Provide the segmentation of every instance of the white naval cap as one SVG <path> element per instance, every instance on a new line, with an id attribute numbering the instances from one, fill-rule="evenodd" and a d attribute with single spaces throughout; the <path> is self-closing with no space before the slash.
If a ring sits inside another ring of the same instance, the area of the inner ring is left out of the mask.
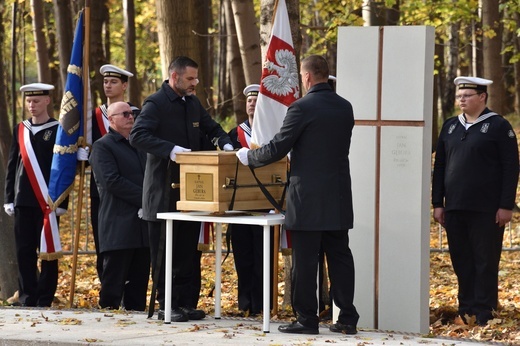
<path id="1" fill-rule="evenodd" d="M 32 96 L 49 95 L 50 91 L 54 89 L 54 86 L 49 84 L 41 83 L 31 83 L 20 87 L 20 91 L 24 93 L 25 96 Z"/>
<path id="2" fill-rule="evenodd" d="M 477 77 L 461 76 L 454 79 L 454 84 L 458 86 L 458 89 L 473 89 L 483 91 L 487 91 L 487 86 L 493 83 L 493 81 L 491 80 L 486 79 Z"/>
<path id="3" fill-rule="evenodd" d="M 244 88 L 243 92 L 246 97 L 252 96 L 256 96 L 259 94 L 260 86 L 259 84 L 250 84 Z"/>
<path id="4" fill-rule="evenodd" d="M 100 71 L 100 72 L 103 76 L 104 77 L 115 77 L 119 78 L 123 81 L 128 81 L 128 77 L 133 77 L 132 73 L 118 67 L 110 64 L 108 64 L 101 66 Z"/>

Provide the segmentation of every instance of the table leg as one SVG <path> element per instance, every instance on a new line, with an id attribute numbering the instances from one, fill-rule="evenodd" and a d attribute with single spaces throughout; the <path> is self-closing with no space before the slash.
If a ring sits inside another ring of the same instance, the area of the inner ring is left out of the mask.
<path id="1" fill-rule="evenodd" d="M 270 306 L 269 308 L 270 300 L 269 290 L 270 282 L 270 226 L 264 224 L 263 229 L 263 329 L 264 333 L 270 333 Z"/>
<path id="2" fill-rule="evenodd" d="M 214 316 L 216 320 L 221 318 L 221 287 L 222 253 L 222 223 L 216 223 L 216 230 L 215 253 L 215 271 L 216 275 L 215 284 L 215 312 Z"/>
<path id="3" fill-rule="evenodd" d="M 171 312 L 172 290 L 172 256 L 173 248 L 172 244 L 173 234 L 173 220 L 166 220 L 166 241 L 165 264 L 165 309 L 164 324 L 171 324 Z"/>

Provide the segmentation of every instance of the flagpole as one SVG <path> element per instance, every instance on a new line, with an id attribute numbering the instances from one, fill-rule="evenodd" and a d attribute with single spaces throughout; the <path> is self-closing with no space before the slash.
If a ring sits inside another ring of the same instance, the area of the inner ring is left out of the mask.
<path id="1" fill-rule="evenodd" d="M 83 115 L 82 119 L 83 123 L 83 137 L 80 136 L 78 140 L 78 147 L 86 147 L 87 131 L 86 121 L 88 109 L 88 103 L 89 99 L 88 94 L 90 91 L 88 87 L 89 83 L 89 63 L 90 33 L 90 0 L 85 0 L 84 17 L 84 30 L 83 53 L 83 68 L 82 72 L 83 86 Z M 77 266 L 77 262 L 79 247 L 79 241 L 81 222 L 83 195 L 85 175 L 85 161 L 81 161 L 80 164 L 78 193 L 78 200 L 76 212 L 74 241 L 72 271 L 69 298 L 69 308 L 72 308 L 74 303 L 75 285 Z"/>

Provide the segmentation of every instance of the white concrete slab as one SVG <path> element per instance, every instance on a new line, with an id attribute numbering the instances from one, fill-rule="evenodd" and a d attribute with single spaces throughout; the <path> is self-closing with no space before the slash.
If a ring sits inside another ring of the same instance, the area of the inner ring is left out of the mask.
<path id="1" fill-rule="evenodd" d="M 356 265 L 356 292 L 355 303 L 360 313 L 360 326 L 382 329 L 405 330 L 409 332 L 427 332 L 429 323 L 428 305 L 429 301 L 429 194 L 431 163 L 431 126 L 433 87 L 433 64 L 434 32 L 432 27 L 341 27 L 338 32 L 338 47 L 337 92 L 353 103 L 355 123 L 350 156 L 354 204 L 354 229 L 350 232 L 352 249 Z"/>

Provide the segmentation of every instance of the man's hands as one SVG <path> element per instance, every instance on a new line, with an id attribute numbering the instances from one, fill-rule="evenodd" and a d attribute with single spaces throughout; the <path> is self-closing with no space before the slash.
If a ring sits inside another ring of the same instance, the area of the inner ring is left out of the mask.
<path id="1" fill-rule="evenodd" d="M 89 156 L 89 147 L 79 147 L 77 153 L 77 160 L 80 161 L 87 161 Z"/>
<path id="2" fill-rule="evenodd" d="M 4 205 L 4 209 L 6 213 L 10 216 L 14 216 L 14 203 L 7 203 L 5 204 Z"/>
<path id="3" fill-rule="evenodd" d="M 247 154 L 250 149 L 246 148 L 240 148 L 236 153 L 237 158 L 238 158 L 243 165 L 247 166 L 249 165 L 248 160 Z"/>
<path id="4" fill-rule="evenodd" d="M 444 228 L 445 226 L 445 215 L 444 208 L 440 207 L 436 207 L 438 208 L 434 208 L 434 220 L 441 224 Z"/>
<path id="5" fill-rule="evenodd" d="M 64 215 L 67 211 L 68 210 L 59 207 L 58 208 L 57 207 L 55 211 L 56 215 L 56 216 L 60 216 Z"/>
<path id="6" fill-rule="evenodd" d="M 498 223 L 499 227 L 502 227 L 510 221 L 511 221 L 513 212 L 511 211 L 513 210 L 502 209 L 498 209 L 497 213 L 496 214 L 496 223 Z"/>
<path id="7" fill-rule="evenodd" d="M 223 146 L 223 150 L 228 151 L 233 151 L 234 149 L 234 147 L 230 144 L 228 143 Z"/>
<path id="8" fill-rule="evenodd" d="M 182 152 L 189 152 L 192 150 L 179 146 L 175 145 L 171 152 L 170 153 L 170 157 L 171 161 L 176 161 L 176 154 Z"/>

